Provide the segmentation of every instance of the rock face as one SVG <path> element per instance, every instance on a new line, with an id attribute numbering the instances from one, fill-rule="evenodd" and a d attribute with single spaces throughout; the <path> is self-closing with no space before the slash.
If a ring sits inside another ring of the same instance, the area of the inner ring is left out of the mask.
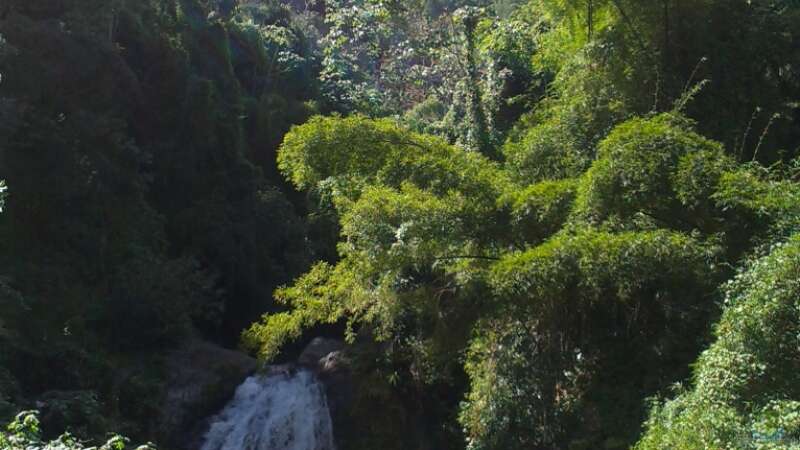
<path id="1" fill-rule="evenodd" d="M 233 397 L 238 387 L 256 371 L 258 364 L 256 360 L 240 352 L 225 349 L 214 344 L 197 339 L 186 342 L 168 358 L 167 368 L 169 372 L 168 383 L 161 408 L 160 427 L 161 441 L 169 448 L 184 450 L 195 450 L 201 447 L 204 435 L 209 429 L 210 421 Z M 336 443 L 346 442 L 355 429 L 351 413 L 356 385 L 344 342 L 335 339 L 315 338 L 303 351 L 294 364 L 271 367 L 266 376 L 284 375 L 290 377 L 299 369 L 313 372 L 324 388 Z"/>
<path id="2" fill-rule="evenodd" d="M 208 342 L 193 338 L 180 346 L 167 360 L 168 384 L 162 404 L 160 422 L 161 433 L 168 448 L 187 449 L 197 448 L 202 437 L 206 419 L 219 410 L 231 399 L 238 386 L 257 369 L 257 360 L 240 352 L 229 350 Z"/>
<path id="3" fill-rule="evenodd" d="M 341 341 L 334 339 L 318 337 L 312 340 L 306 347 L 300 355 L 297 362 L 299 365 L 308 367 L 317 370 L 321 369 L 320 361 L 334 353 L 340 353 L 345 349 L 345 344 Z"/>
<path id="4" fill-rule="evenodd" d="M 313 371 L 324 385 L 331 418 L 333 424 L 334 436 L 337 447 L 342 448 L 341 444 L 352 432 L 353 427 L 351 411 L 354 398 L 355 384 L 344 342 L 333 339 L 317 337 L 311 341 L 298 358 L 297 364 Z"/>
<path id="5" fill-rule="evenodd" d="M 324 386 L 333 429 L 334 439 L 337 449 L 369 449 L 400 450 L 409 449 L 430 450 L 443 447 L 432 443 L 429 436 L 430 429 L 429 418 L 422 413 L 420 398 L 413 397 L 413 393 L 399 391 L 384 377 L 354 364 L 355 352 L 338 340 L 315 338 L 303 351 L 296 362 L 300 367 L 313 371 Z M 381 351 L 377 346 L 374 355 Z"/>

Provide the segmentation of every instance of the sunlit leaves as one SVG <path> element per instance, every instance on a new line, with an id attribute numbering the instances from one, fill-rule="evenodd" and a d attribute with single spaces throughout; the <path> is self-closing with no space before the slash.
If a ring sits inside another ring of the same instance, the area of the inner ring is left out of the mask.
<path id="1" fill-rule="evenodd" d="M 724 270 L 725 242 L 714 227 L 729 216 L 722 199 L 746 201 L 747 195 L 727 194 L 735 168 L 718 144 L 695 133 L 689 120 L 667 114 L 629 120 L 616 127 L 594 152 L 555 119 L 530 129 L 520 141 L 507 144 L 510 160 L 505 166 L 445 144 L 441 139 L 410 132 L 389 121 L 361 117 L 317 117 L 289 132 L 280 151 L 278 164 L 295 186 L 318 193 L 323 208 L 332 208 L 340 225 L 339 262 L 335 265 L 321 264 L 277 294 L 290 308 L 284 313 L 267 316 L 245 334 L 245 341 L 268 359 L 275 356 L 284 342 L 298 338 L 309 326 L 346 320 L 352 337 L 361 329 L 376 338 L 403 341 L 420 366 L 440 340 L 441 317 L 468 317 L 473 336 L 438 348 L 472 352 L 466 366 L 473 385 L 461 418 L 473 447 L 492 449 L 507 446 L 549 445 L 566 438 L 559 427 L 576 415 L 575 404 L 612 416 L 598 428 L 614 427 L 615 439 L 625 443 L 633 439 L 628 429 L 644 413 L 636 398 L 654 387 L 633 389 L 623 412 L 597 398 L 619 389 L 612 381 L 620 372 L 650 386 L 662 386 L 666 380 L 639 373 L 639 364 L 655 364 L 662 356 L 684 362 L 662 368 L 680 374 L 697 352 L 696 342 L 682 342 L 684 334 L 700 333 L 713 307 L 715 286 Z M 609 363 L 620 351 L 632 352 L 631 359 L 615 366 Z M 740 188 L 761 189 L 759 180 Z M 592 385 L 602 394 L 582 391 Z"/>
<path id="2" fill-rule="evenodd" d="M 568 127 L 556 120 L 550 120 L 527 130 L 519 140 L 511 140 L 504 146 L 503 150 L 507 163 L 507 168 L 518 182 L 528 184 L 547 179 L 558 179 L 576 177 L 585 171 L 591 161 L 593 150 L 582 148 L 571 133 Z"/>
<path id="3" fill-rule="evenodd" d="M 758 238 L 765 242 L 778 242 L 800 230 L 800 188 L 797 182 L 791 180 L 791 175 L 785 175 L 779 166 L 769 170 L 757 164 L 740 167 L 734 171 L 724 173 L 720 179 L 718 189 L 710 198 L 723 210 L 729 210 L 741 215 L 752 217 L 758 227 L 768 229 L 768 233 Z"/>
<path id="4" fill-rule="evenodd" d="M 529 186 L 523 190 L 510 190 L 499 199 L 499 203 L 510 208 L 511 222 L 515 238 L 520 238 L 529 244 L 536 244 L 558 231 L 566 222 L 572 207 L 578 183 L 576 179 L 564 179 L 543 181 Z"/>
<path id="5" fill-rule="evenodd" d="M 713 243 L 706 243 L 687 235 L 667 231 L 610 233 L 587 228 L 561 232 L 543 244 L 526 251 L 508 254 L 493 266 L 489 280 L 498 303 L 479 321 L 467 366 L 473 384 L 460 419 L 467 429 L 470 449 L 549 448 L 574 439 L 566 427 L 577 403 L 585 410 L 604 407 L 591 404 L 591 394 L 582 390 L 581 384 L 592 383 L 601 392 L 606 372 L 620 367 L 601 369 L 605 360 L 619 357 L 618 353 L 632 339 L 651 342 L 623 358 L 633 367 L 661 352 L 666 342 L 681 336 L 680 328 L 691 329 L 704 319 L 702 293 L 712 289 L 716 275 L 711 267 L 718 250 Z M 628 433 L 611 417 L 603 417 L 607 433 Z M 636 411 L 620 411 L 612 407 L 605 410 L 616 418 L 630 413 L 635 421 Z M 630 399 L 617 399 L 620 404 Z"/>
<path id="6" fill-rule="evenodd" d="M 294 127 L 286 137 L 278 155 L 278 163 L 281 170 L 300 189 L 312 189 L 329 178 L 348 179 L 346 185 L 363 184 L 382 184 L 397 188 L 406 180 L 419 187 L 442 195 L 454 189 L 473 196 L 491 197 L 493 191 L 502 188 L 506 178 L 496 165 L 475 153 L 468 153 L 447 144 L 439 138 L 410 132 L 399 127 L 388 119 L 374 120 L 361 116 L 342 118 L 317 116 L 300 126 Z"/>
<path id="7" fill-rule="evenodd" d="M 459 277 L 471 265 L 484 265 L 493 259 L 507 231 L 503 225 L 504 214 L 495 201 L 509 182 L 497 165 L 478 154 L 466 152 L 446 144 L 441 139 L 409 132 L 388 120 L 375 120 L 354 116 L 346 118 L 312 118 L 308 123 L 294 128 L 286 138 L 279 154 L 279 166 L 296 186 L 318 192 L 326 205 L 334 207 L 341 225 L 341 238 L 338 248 L 342 260 L 335 266 L 320 264 L 293 285 L 278 292 L 279 297 L 296 307 L 289 313 L 265 317 L 265 323 L 256 325 L 245 335 L 251 346 L 261 346 L 263 356 L 272 357 L 282 341 L 298 337 L 301 330 L 317 323 L 330 323 L 347 316 L 351 323 L 373 323 L 377 329 L 390 330 L 398 314 L 402 314 L 399 304 L 427 289 L 432 277 L 447 285 L 446 277 Z"/>
<path id="8" fill-rule="evenodd" d="M 714 186 L 716 178 L 721 177 L 721 170 L 696 163 L 694 167 L 689 167 L 690 162 L 681 160 L 687 155 L 706 153 L 705 159 L 726 160 L 719 144 L 704 138 L 693 132 L 683 118 L 667 114 L 647 119 L 633 119 L 618 126 L 599 145 L 597 159 L 582 179 L 577 202 L 577 213 L 596 221 L 609 219 L 628 220 L 638 214 L 643 214 L 656 220 L 660 226 L 679 226 L 682 206 L 678 196 L 685 203 L 690 201 L 691 191 L 700 189 L 700 183 L 707 186 L 699 193 L 707 196 L 710 190 L 708 185 Z M 715 164 L 724 166 L 724 161 Z"/>
<path id="9" fill-rule="evenodd" d="M 581 298 L 598 299 L 605 294 L 604 289 L 612 288 L 620 301 L 627 301 L 632 294 L 649 285 L 653 280 L 664 277 L 680 276 L 692 279 L 710 276 L 706 271 L 707 263 L 713 260 L 715 249 L 689 236 L 665 231 L 616 233 L 599 232 L 591 229 L 583 229 L 573 233 L 563 232 L 539 246 L 523 252 L 508 254 L 493 268 L 492 283 L 503 299 L 519 299 L 534 308 L 544 307 L 540 302 L 559 302 L 560 293 L 577 288 L 575 302 Z"/>
<path id="10" fill-rule="evenodd" d="M 22 411 L 6 427 L 5 431 L 0 431 L 0 447 L 7 450 L 124 450 L 128 447 L 128 439 L 118 436 L 112 437 L 98 447 L 86 447 L 84 443 L 68 433 L 63 434 L 55 440 L 49 441 L 42 438 L 39 420 L 36 411 Z M 149 445 L 135 447 L 135 450 L 155 450 Z"/>

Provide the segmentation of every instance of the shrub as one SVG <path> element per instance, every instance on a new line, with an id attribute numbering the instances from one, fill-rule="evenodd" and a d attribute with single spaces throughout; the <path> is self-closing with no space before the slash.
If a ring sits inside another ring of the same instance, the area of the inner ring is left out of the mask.
<path id="1" fill-rule="evenodd" d="M 39 420 L 35 411 L 25 411 L 18 414 L 12 422 L 8 424 L 5 431 L 0 431 L 0 448 L 7 450 L 124 450 L 129 447 L 127 439 L 120 436 L 114 436 L 99 447 L 87 447 L 67 432 L 56 439 L 49 442 L 42 440 Z M 135 450 L 156 450 L 151 445 L 144 445 L 135 448 Z"/>
<path id="2" fill-rule="evenodd" d="M 673 228 L 691 228 L 694 211 L 690 215 L 686 205 L 695 206 L 699 201 L 698 196 L 709 191 L 721 174 L 720 168 L 729 165 L 720 144 L 702 137 L 691 130 L 691 124 L 684 118 L 670 114 L 663 114 L 649 118 L 635 118 L 617 126 L 599 145 L 597 159 L 582 179 L 576 206 L 576 214 L 595 223 L 610 221 L 623 225 L 638 217 L 647 217 L 658 225 Z"/>
<path id="3" fill-rule="evenodd" d="M 691 387 L 681 392 L 676 398 L 664 402 L 654 401 L 646 426 L 646 432 L 636 448 L 642 450 L 670 448 L 675 450 L 703 448 L 748 449 L 795 448 L 800 437 L 800 407 L 796 399 L 800 398 L 800 278 L 800 235 L 795 235 L 783 244 L 775 245 L 769 254 L 753 262 L 725 287 L 725 311 L 715 330 L 716 341 L 702 354 L 696 363 Z"/>

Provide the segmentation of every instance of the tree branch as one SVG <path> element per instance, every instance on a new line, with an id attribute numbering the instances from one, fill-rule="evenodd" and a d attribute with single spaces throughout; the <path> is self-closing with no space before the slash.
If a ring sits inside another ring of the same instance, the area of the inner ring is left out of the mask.
<path id="1" fill-rule="evenodd" d="M 435 260 L 449 260 L 466 259 L 489 260 L 494 260 L 496 261 L 501 259 L 501 258 L 483 255 L 456 255 L 452 256 L 447 256 L 435 258 Z"/>

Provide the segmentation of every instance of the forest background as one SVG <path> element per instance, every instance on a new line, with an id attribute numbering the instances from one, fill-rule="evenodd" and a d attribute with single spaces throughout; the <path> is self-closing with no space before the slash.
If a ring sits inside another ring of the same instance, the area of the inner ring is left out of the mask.
<path id="1" fill-rule="evenodd" d="M 337 0 L 300 2 L 207 0 L 6 0 L 0 8 L 0 280 L 0 415 L 9 420 L 20 410 L 42 409 L 39 419 L 13 423 L 0 443 L 52 439 L 68 428 L 78 438 L 103 442 L 111 430 L 167 448 L 179 447 L 159 421 L 170 350 L 192 337 L 258 353 L 264 362 L 291 357 L 311 335 L 332 334 L 347 337 L 361 385 L 342 448 L 531 449 L 788 448 L 800 432 L 800 195 L 797 158 L 800 147 L 800 3 L 788 0 Z"/>

